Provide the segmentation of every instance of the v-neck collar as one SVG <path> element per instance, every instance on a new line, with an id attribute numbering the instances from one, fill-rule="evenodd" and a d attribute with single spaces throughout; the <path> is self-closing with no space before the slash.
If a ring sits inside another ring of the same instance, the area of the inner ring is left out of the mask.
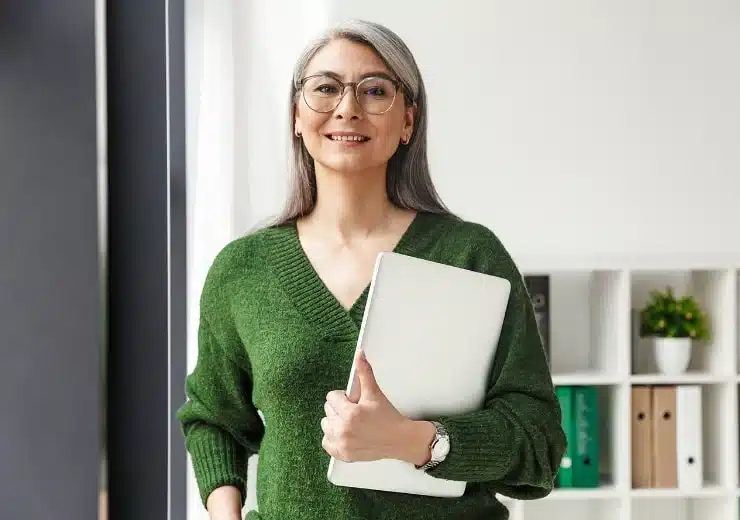
<path id="1" fill-rule="evenodd" d="M 353 340 L 359 332 L 370 287 L 370 281 L 349 309 L 345 308 L 325 284 L 306 255 L 299 238 L 296 222 L 292 221 L 272 231 L 273 240 L 272 259 L 277 278 L 291 297 L 299 310 L 321 333 L 322 337 L 343 340 Z M 398 241 L 392 252 L 409 255 L 413 255 L 415 244 L 425 228 L 424 223 L 427 213 L 418 212 Z"/>

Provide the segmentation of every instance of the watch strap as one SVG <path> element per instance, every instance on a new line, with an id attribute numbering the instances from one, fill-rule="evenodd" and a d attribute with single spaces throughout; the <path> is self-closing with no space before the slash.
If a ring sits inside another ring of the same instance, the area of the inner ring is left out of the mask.
<path id="1" fill-rule="evenodd" d="M 421 471 L 427 471 L 435 467 L 441 463 L 443 459 L 435 458 L 434 453 L 435 445 L 443 438 L 449 442 L 449 437 L 446 428 L 441 424 L 435 421 L 430 421 L 435 427 L 435 436 L 429 447 L 431 453 L 430 460 L 420 466 L 416 466 L 417 469 Z"/>

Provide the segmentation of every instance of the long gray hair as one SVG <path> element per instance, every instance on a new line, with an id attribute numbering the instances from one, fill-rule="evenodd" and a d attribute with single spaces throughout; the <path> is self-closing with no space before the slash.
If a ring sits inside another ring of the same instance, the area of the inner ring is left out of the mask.
<path id="1" fill-rule="evenodd" d="M 290 181 L 289 194 L 283 210 L 273 225 L 279 225 L 308 214 L 315 208 L 317 187 L 314 163 L 301 139 L 292 132 L 296 110 L 296 104 L 300 95 L 299 85 L 307 65 L 316 53 L 333 40 L 342 39 L 365 45 L 374 50 L 401 83 L 406 103 L 414 102 L 416 106 L 414 130 L 409 143 L 399 147 L 389 161 L 386 174 L 387 195 L 390 201 L 398 207 L 419 211 L 446 214 L 450 213 L 438 195 L 430 176 L 427 155 L 427 101 L 425 88 L 419 69 L 411 52 L 398 35 L 382 25 L 362 20 L 351 20 L 334 26 L 308 45 L 299 57 L 294 68 L 290 97 L 290 119 L 289 126 L 291 130 L 290 157 Z"/>

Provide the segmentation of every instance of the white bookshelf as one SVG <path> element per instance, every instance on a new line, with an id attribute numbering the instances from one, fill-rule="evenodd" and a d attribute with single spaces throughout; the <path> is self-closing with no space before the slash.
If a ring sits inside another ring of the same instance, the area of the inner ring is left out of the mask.
<path id="1" fill-rule="evenodd" d="M 520 501 L 500 497 L 510 510 L 512 520 L 740 520 L 740 432 L 738 428 L 738 387 L 740 383 L 740 258 L 684 258 L 677 258 L 563 262 L 555 261 L 544 267 L 534 263 L 518 262 L 524 275 L 545 274 L 550 276 L 550 325 L 553 380 L 555 385 L 595 385 L 600 393 L 602 484 L 597 489 L 557 488 L 549 497 L 534 501 Z M 701 386 L 703 399 L 703 433 L 704 487 L 689 492 L 679 489 L 631 489 L 631 387 L 638 385 L 696 384 Z M 659 374 L 653 366 L 651 344 L 644 340 L 633 341 L 632 313 L 643 306 L 650 289 L 662 289 L 669 284 L 679 293 L 688 290 L 696 296 L 710 316 L 712 340 L 696 343 L 688 372 L 675 378 Z"/>

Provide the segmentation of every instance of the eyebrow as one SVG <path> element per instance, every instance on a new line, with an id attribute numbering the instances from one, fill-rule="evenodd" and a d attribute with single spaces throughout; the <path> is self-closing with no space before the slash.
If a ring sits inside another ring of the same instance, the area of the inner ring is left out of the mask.
<path id="1" fill-rule="evenodd" d="M 378 77 L 387 79 L 394 82 L 399 81 L 386 72 L 378 70 L 380 71 L 372 71 L 361 75 L 359 79 L 364 79 L 370 77 Z M 320 70 L 310 75 L 310 76 L 323 75 L 329 76 L 343 82 L 343 77 L 339 74 L 335 72 L 328 70 Z"/>

